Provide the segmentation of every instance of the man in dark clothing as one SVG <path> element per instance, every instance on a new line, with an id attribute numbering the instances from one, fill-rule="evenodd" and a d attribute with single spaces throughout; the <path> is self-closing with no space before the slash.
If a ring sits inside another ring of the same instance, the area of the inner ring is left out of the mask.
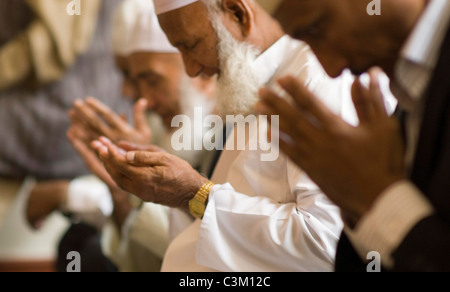
<path id="1" fill-rule="evenodd" d="M 330 76 L 338 76 L 346 67 L 358 75 L 378 65 L 391 77 L 393 92 L 400 104 L 398 114 L 401 123 L 387 116 L 381 98 L 378 81 L 379 68 L 370 70 L 371 82 L 368 90 L 357 80 L 353 87 L 353 98 L 362 124 L 355 128 L 348 126 L 335 116 L 302 87 L 289 77 L 280 81 L 281 85 L 295 100 L 296 106 L 292 107 L 269 90 L 261 91 L 262 101 L 258 108 L 262 114 L 280 114 L 281 131 L 288 135 L 282 136 L 281 147 L 324 191 L 341 209 L 347 226 L 337 251 L 337 271 L 366 271 L 364 260 L 378 251 L 384 268 L 396 271 L 450 271 L 450 216 L 449 176 L 450 170 L 450 87 L 449 71 L 450 61 L 450 2 L 443 0 L 384 0 L 380 16 L 371 16 L 368 1 L 350 0 L 284 0 L 278 12 L 279 19 L 290 34 L 309 43 Z"/>

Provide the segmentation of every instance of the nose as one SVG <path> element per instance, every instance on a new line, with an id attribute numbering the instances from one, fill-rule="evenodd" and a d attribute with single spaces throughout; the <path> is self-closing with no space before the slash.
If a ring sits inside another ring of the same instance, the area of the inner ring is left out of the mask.
<path id="1" fill-rule="evenodd" d="M 146 85 L 145 81 L 140 80 L 139 83 L 139 96 L 145 98 L 147 101 L 147 106 L 148 110 L 154 110 L 156 107 L 156 103 L 155 99 L 154 99 L 151 91 Z"/>
<path id="2" fill-rule="evenodd" d="M 136 100 L 139 96 L 137 87 L 131 80 L 127 79 L 125 79 L 123 83 L 122 90 L 122 95 L 127 98 L 134 100 Z"/>
<path id="3" fill-rule="evenodd" d="M 150 97 L 152 96 L 145 96 L 145 98 L 147 101 L 147 106 L 148 110 L 154 110 L 156 107 L 156 103 L 153 98 Z"/>
<path id="4" fill-rule="evenodd" d="M 202 73 L 204 67 L 193 58 L 187 55 L 188 54 L 183 54 L 183 60 L 185 67 L 186 72 L 189 77 L 194 78 L 198 76 Z"/>

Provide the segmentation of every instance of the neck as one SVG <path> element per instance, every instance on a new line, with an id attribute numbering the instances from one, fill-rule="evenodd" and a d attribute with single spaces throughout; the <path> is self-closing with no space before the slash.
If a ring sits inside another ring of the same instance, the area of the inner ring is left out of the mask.
<path id="1" fill-rule="evenodd" d="M 256 27 L 258 28 L 257 33 L 252 41 L 252 44 L 261 49 L 262 54 L 268 49 L 282 37 L 286 34 L 279 23 L 264 11 L 260 11 L 263 9 L 259 7 L 255 17 L 256 21 Z"/>

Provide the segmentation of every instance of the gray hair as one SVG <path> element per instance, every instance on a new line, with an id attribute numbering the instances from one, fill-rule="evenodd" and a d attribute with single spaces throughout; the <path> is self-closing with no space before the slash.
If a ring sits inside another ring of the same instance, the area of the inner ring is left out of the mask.
<path id="1" fill-rule="evenodd" d="M 206 7 L 211 15 L 217 16 L 221 11 L 222 9 L 222 0 L 200 0 Z"/>

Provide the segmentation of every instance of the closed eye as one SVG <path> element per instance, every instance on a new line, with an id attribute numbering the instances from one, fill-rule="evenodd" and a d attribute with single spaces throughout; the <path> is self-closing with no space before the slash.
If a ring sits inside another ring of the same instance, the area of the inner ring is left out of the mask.
<path id="1" fill-rule="evenodd" d="M 139 74 L 138 79 L 139 80 L 145 81 L 147 86 L 154 87 L 160 83 L 161 78 L 162 77 L 157 74 L 150 72 L 145 72 L 141 74 Z"/>
<path id="2" fill-rule="evenodd" d="M 321 34 L 322 31 L 323 17 L 321 17 L 308 26 L 300 28 L 294 31 L 293 37 L 298 39 L 313 38 L 318 38 Z"/>

